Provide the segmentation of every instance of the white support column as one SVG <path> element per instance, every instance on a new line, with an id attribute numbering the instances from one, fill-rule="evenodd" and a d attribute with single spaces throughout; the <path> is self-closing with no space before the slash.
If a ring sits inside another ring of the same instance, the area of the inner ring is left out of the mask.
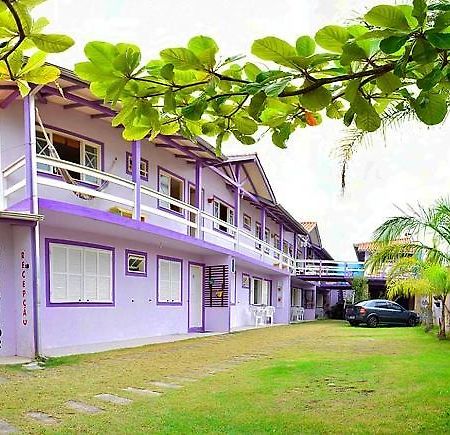
<path id="1" fill-rule="evenodd" d="M 30 201 L 30 206 L 29 211 L 34 214 L 38 213 L 37 173 L 36 148 L 36 129 L 35 96 L 30 94 L 24 98 L 24 130 L 26 167 L 26 188 L 27 196 Z"/>

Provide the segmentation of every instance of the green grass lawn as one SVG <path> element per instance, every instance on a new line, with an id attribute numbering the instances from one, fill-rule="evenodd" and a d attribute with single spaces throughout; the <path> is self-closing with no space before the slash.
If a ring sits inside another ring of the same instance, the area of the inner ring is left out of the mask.
<path id="1" fill-rule="evenodd" d="M 312 323 L 255 330 L 218 337 L 211 337 L 92 355 L 51 360 L 46 370 L 28 373 L 16 368 L 0 368 L 0 376 L 10 380 L 0 387 L 0 419 L 6 420 L 27 433 L 182 433 L 408 433 L 450 433 L 450 343 L 440 341 L 420 328 L 352 328 L 342 322 L 322 321 Z M 185 388 L 165 392 L 159 397 L 141 397 L 121 390 L 129 386 L 156 390 L 149 382 L 163 380 L 167 377 L 189 377 L 196 381 L 183 383 Z M 66 407 L 65 402 L 70 399 L 83 401 L 102 408 L 105 412 L 95 415 L 79 415 Z M 60 423 L 53 426 L 40 425 L 24 416 L 27 411 L 43 411 L 58 418 Z M 132 405 L 122 406 L 104 403 L 92 397 L 100 393 L 111 393 L 133 399 Z M 252 360 L 234 358 L 242 355 L 254 355 Z"/>

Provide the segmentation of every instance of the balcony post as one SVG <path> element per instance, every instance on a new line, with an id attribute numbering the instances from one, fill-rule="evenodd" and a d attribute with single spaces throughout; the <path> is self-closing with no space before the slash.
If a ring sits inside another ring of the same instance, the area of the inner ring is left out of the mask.
<path id="1" fill-rule="evenodd" d="M 285 255 L 284 250 L 284 226 L 282 220 L 279 225 L 280 243 L 280 249 L 282 253 L 282 263 L 283 263 Z"/>
<path id="2" fill-rule="evenodd" d="M 236 229 L 235 242 L 235 248 L 237 248 L 239 244 L 239 236 L 240 210 L 240 198 L 241 194 L 240 181 L 240 165 L 236 165 L 235 170 L 235 174 L 238 184 L 235 189 L 234 196 L 234 224 L 237 230 Z"/>
<path id="3" fill-rule="evenodd" d="M 261 227 L 260 240 L 264 241 L 265 230 L 266 226 L 266 211 L 265 207 L 261 207 Z M 263 259 L 264 255 L 264 248 L 261 244 L 261 256 Z"/>
<path id="4" fill-rule="evenodd" d="M 196 225 L 197 223 L 196 236 L 199 238 L 203 238 L 202 224 L 201 211 L 203 211 L 202 194 L 202 184 L 203 166 L 201 162 L 197 159 L 195 170 L 195 204 L 194 204 L 198 211 Z"/>
<path id="5" fill-rule="evenodd" d="M 140 221 L 141 217 L 141 176 L 140 172 L 141 154 L 141 141 L 132 141 L 132 179 L 135 185 L 134 190 L 134 198 L 133 219 Z"/>
<path id="6" fill-rule="evenodd" d="M 294 249 L 293 256 L 296 261 L 297 259 L 297 255 L 298 239 L 298 235 L 295 231 L 294 234 L 294 238 L 293 251 Z"/>
<path id="7" fill-rule="evenodd" d="M 29 94 L 24 99 L 24 122 L 25 156 L 26 188 L 26 194 L 27 198 L 30 202 L 29 211 L 34 214 L 38 213 L 37 177 L 36 139 L 35 119 L 35 100 L 34 95 Z"/>

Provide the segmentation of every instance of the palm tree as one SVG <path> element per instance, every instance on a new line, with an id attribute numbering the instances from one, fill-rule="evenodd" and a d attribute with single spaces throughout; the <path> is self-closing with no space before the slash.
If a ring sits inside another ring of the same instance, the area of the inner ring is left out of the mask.
<path id="1" fill-rule="evenodd" d="M 433 297 L 441 301 L 441 316 L 439 326 L 439 338 L 446 338 L 446 305 L 448 296 L 450 293 L 450 268 L 439 264 L 431 263 L 412 257 L 407 257 L 397 260 L 392 266 L 387 277 L 387 294 L 388 298 L 393 299 L 398 296 L 429 296 L 429 307 L 431 307 Z"/>
<path id="2" fill-rule="evenodd" d="M 409 206 L 406 211 L 400 210 L 402 215 L 390 218 L 377 228 L 374 234 L 374 239 L 379 243 L 379 247 L 369 260 L 367 266 L 370 271 L 377 271 L 388 266 L 390 270 L 390 281 L 388 276 L 388 283 L 391 287 L 390 294 L 417 294 L 428 295 L 433 294 L 435 298 L 440 299 L 442 304 L 442 317 L 439 334 L 440 338 L 445 338 L 445 315 L 447 296 L 450 289 L 450 201 L 448 198 L 441 198 L 428 209 L 420 205 L 415 208 Z M 448 284 L 446 278 L 447 273 L 449 277 Z"/>

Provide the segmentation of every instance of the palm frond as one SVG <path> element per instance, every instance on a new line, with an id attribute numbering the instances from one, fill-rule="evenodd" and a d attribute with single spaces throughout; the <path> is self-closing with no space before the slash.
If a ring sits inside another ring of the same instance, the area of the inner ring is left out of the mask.
<path id="1" fill-rule="evenodd" d="M 348 133 L 341 141 L 335 152 L 340 161 L 341 175 L 341 187 L 343 192 L 345 192 L 346 182 L 346 178 L 349 162 L 353 157 L 361 148 L 370 146 L 372 144 L 371 140 L 374 135 L 374 133 L 363 131 L 353 127 L 348 130 Z M 385 110 L 381 116 L 381 132 L 385 138 L 388 128 L 397 128 L 404 122 L 411 120 L 417 119 L 414 109 L 408 104 L 400 106 L 389 105 Z"/>

